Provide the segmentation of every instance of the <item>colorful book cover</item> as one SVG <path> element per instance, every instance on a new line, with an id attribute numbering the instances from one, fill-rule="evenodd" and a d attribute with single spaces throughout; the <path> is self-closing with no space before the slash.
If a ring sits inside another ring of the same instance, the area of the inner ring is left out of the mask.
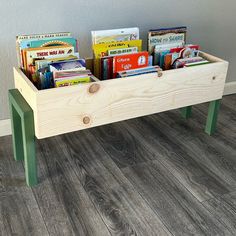
<path id="1" fill-rule="evenodd" d="M 90 76 L 88 75 L 87 75 L 80 77 L 81 76 L 76 77 L 78 76 L 64 78 L 60 79 L 62 78 L 55 79 L 54 82 L 56 89 L 57 87 L 61 87 L 75 85 L 82 83 L 89 83 L 90 81 Z"/>
<path id="2" fill-rule="evenodd" d="M 101 80 L 107 80 L 108 78 L 108 58 L 101 58 Z"/>
<path id="3" fill-rule="evenodd" d="M 171 69 L 172 63 L 172 53 L 167 53 L 169 54 L 165 55 L 164 62 L 164 70 L 168 70 Z"/>
<path id="4" fill-rule="evenodd" d="M 35 60 L 35 65 L 36 71 L 43 68 L 48 67 L 50 63 L 61 61 L 71 60 L 75 60 L 79 58 L 79 53 L 77 57 L 77 55 L 70 55 L 65 57 L 65 56 L 58 57 L 46 59 L 42 60 L 44 59 Z"/>
<path id="5" fill-rule="evenodd" d="M 154 49 L 155 45 L 161 45 L 165 44 L 178 43 L 178 42 L 183 43 L 183 46 L 186 42 L 186 39 L 187 27 L 183 26 L 184 27 L 166 28 L 165 28 L 150 30 L 148 34 L 148 50 L 150 54 L 152 54 Z"/>
<path id="6" fill-rule="evenodd" d="M 103 30 L 93 31 L 91 32 L 92 40 L 92 44 L 97 44 L 106 43 L 117 42 L 126 41 L 135 40 L 139 39 L 139 28 L 135 27 L 131 28 L 123 28 L 119 29 Z"/>
<path id="7" fill-rule="evenodd" d="M 134 69 L 148 66 L 148 52 L 144 51 L 145 52 L 140 52 L 132 54 L 128 54 L 124 55 L 116 56 L 113 58 L 113 77 L 115 78 L 117 74 L 117 72 L 121 71 Z"/>
<path id="8" fill-rule="evenodd" d="M 70 55 L 74 54 L 74 47 L 72 46 L 62 46 L 58 47 L 53 46 L 55 47 L 50 47 L 32 48 L 25 49 L 23 50 L 24 60 L 24 68 L 26 72 L 30 72 L 32 67 L 35 67 L 35 60 L 38 59 L 47 59 L 54 56 Z"/>
<path id="9" fill-rule="evenodd" d="M 140 51 L 142 50 L 142 40 L 132 40 L 130 41 L 117 42 L 109 43 L 97 44 L 93 45 L 93 49 L 94 57 L 96 58 L 100 58 L 106 56 L 108 56 L 108 50 L 119 49 L 133 47 L 137 47 L 139 52 Z"/>
<path id="10" fill-rule="evenodd" d="M 53 77 L 54 79 L 61 78 L 71 77 L 76 76 L 91 75 L 91 71 L 86 69 L 84 70 L 78 70 L 62 71 L 54 71 L 53 73 Z"/>
<path id="11" fill-rule="evenodd" d="M 94 63 L 94 73 L 96 77 L 100 77 L 101 76 L 100 71 L 100 63 L 101 65 L 100 59 L 101 57 L 108 56 L 108 50 L 123 49 L 121 48 L 137 47 L 139 52 L 140 51 L 142 50 L 142 40 L 130 40 L 132 41 L 128 41 L 111 43 L 97 44 L 93 45 Z"/>
<path id="12" fill-rule="evenodd" d="M 20 43 L 20 50 L 27 48 L 36 48 L 40 47 L 57 46 L 74 46 L 76 52 L 77 50 L 77 41 L 75 38 L 69 37 L 67 38 L 53 38 L 49 39 L 33 40 L 25 40 Z"/>
<path id="13" fill-rule="evenodd" d="M 20 35 L 16 36 L 16 46 L 17 58 L 19 67 L 23 68 L 23 64 L 21 50 L 20 44 L 24 42 L 24 41 L 35 40 L 49 39 L 58 38 L 66 38 L 71 37 L 71 33 L 69 32 L 60 32 L 56 33 L 52 33 L 40 34 L 24 35 Z"/>
<path id="14" fill-rule="evenodd" d="M 113 78 L 113 58 L 112 56 L 109 56 L 101 58 L 101 79 L 104 80 L 110 79 Z"/>
<path id="15" fill-rule="evenodd" d="M 174 68 L 181 68 L 185 66 L 187 64 L 189 64 L 199 62 L 205 62 L 206 60 L 201 57 L 191 57 L 193 58 L 188 58 L 178 59 L 174 62 L 173 67 Z"/>
<path id="16" fill-rule="evenodd" d="M 171 52 L 168 50 L 164 50 L 166 51 L 161 51 L 160 54 L 160 60 L 159 65 L 163 70 L 165 61 L 165 56 Z"/>
<path id="17" fill-rule="evenodd" d="M 127 47 L 129 48 L 124 48 L 116 49 L 108 50 L 108 56 L 112 56 L 121 55 L 134 53 L 138 52 L 138 47 Z"/>
<path id="18" fill-rule="evenodd" d="M 130 70 L 118 72 L 117 74 L 119 78 L 127 77 L 132 76 L 144 74 L 153 73 L 157 72 L 160 68 L 159 66 L 149 66 L 147 67 L 141 68 Z"/>
<path id="19" fill-rule="evenodd" d="M 84 70 L 85 67 L 86 69 L 86 64 L 85 59 L 78 59 L 76 60 L 72 60 L 59 62 L 55 62 L 50 64 L 50 71 L 53 72 L 53 71 L 70 70 L 80 69 Z"/>

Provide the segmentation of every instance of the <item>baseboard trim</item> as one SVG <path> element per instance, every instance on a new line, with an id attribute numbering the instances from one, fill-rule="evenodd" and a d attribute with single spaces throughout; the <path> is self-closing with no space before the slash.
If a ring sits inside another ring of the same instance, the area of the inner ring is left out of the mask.
<path id="1" fill-rule="evenodd" d="M 5 119 L 7 120 L 0 120 L 0 137 L 2 136 L 11 135 L 11 124 L 10 119 Z M 236 94 L 236 82 L 229 82 L 225 84 L 224 95 Z"/>
<path id="2" fill-rule="evenodd" d="M 11 133 L 11 124 L 10 119 L 6 119 L 4 120 L 0 120 L 0 137 L 3 136 L 10 135 Z"/>
<path id="3" fill-rule="evenodd" d="M 225 84 L 224 93 L 224 95 L 236 94 L 236 82 L 229 82 Z"/>

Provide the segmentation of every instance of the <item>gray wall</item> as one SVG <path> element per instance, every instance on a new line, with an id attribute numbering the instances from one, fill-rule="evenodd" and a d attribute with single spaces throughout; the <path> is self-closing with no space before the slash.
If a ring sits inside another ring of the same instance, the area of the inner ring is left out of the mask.
<path id="1" fill-rule="evenodd" d="M 236 16 L 236 4 L 235 0 L 196 0 L 192 1 L 186 0 L 139 0 L 135 1 L 125 0 L 98 0 L 94 1 L 84 0 L 61 0 L 49 1 L 43 0 L 39 1 L 29 0 L 0 0 L 0 108 L 0 120 L 9 118 L 7 98 L 7 90 L 13 87 L 13 80 L 12 67 L 16 64 L 15 41 L 15 36 L 19 34 L 26 34 L 47 32 L 70 31 L 79 39 L 81 56 L 91 56 L 90 44 L 91 46 L 90 31 L 93 30 L 139 26 L 141 33 L 141 37 L 144 41 L 144 49 L 146 46 L 146 35 L 149 28 L 163 27 L 185 25 L 189 28 L 187 41 L 200 44 L 202 49 L 230 61 L 230 68 L 227 82 L 236 81 L 236 51 L 235 47 L 236 37 Z"/>

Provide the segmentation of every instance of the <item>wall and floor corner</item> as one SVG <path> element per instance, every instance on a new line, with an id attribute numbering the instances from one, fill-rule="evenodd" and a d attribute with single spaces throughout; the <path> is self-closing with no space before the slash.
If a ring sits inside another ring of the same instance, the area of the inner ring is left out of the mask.
<path id="1" fill-rule="evenodd" d="M 91 56 L 91 43 L 90 30 L 139 26 L 141 37 L 144 41 L 144 48 L 146 48 L 146 37 L 147 31 L 151 28 L 175 26 L 184 25 L 188 26 L 188 42 L 200 44 L 203 51 L 205 51 L 222 58 L 230 62 L 227 83 L 225 87 L 225 94 L 229 94 L 236 93 L 236 49 L 235 45 L 236 37 L 236 31 L 232 30 L 234 27 L 235 18 L 236 2 L 232 0 L 227 1 L 227 4 L 220 0 L 196 1 L 189 4 L 190 1 L 184 0 L 177 4 L 174 0 L 163 1 L 165 0 L 155 1 L 151 0 L 136 2 L 122 0 L 118 1 L 99 0 L 92 3 L 84 0 L 81 1 L 71 0 L 69 6 L 67 0 L 59 0 L 56 5 L 52 2 L 42 2 L 36 7 L 28 0 L 22 2 L 14 0 L 10 1 L 1 1 L 0 6 L 0 20 L 1 24 L 0 45 L 0 137 L 11 133 L 10 127 L 7 90 L 14 87 L 13 80 L 13 72 L 12 67 L 16 65 L 15 36 L 19 34 L 29 34 L 47 32 L 52 32 L 71 31 L 75 37 L 79 39 L 80 52 L 82 57 L 87 57 Z"/>

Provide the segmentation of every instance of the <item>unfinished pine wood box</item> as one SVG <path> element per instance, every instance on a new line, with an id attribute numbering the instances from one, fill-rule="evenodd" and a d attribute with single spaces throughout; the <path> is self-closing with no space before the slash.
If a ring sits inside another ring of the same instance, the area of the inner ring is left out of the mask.
<path id="1" fill-rule="evenodd" d="M 35 132 L 36 137 L 40 139 L 65 133 L 89 128 L 110 123 L 147 115 L 219 99 L 222 98 L 228 66 L 228 62 L 208 54 L 201 52 L 201 56 L 213 63 L 174 70 L 163 71 L 161 77 L 158 77 L 157 73 L 147 74 L 125 78 L 94 82 L 86 84 L 43 90 L 37 90 L 36 88 L 19 68 L 14 68 L 14 74 L 15 86 L 23 96 L 32 109 L 34 114 Z M 91 65 L 91 58 L 89 62 Z"/>

